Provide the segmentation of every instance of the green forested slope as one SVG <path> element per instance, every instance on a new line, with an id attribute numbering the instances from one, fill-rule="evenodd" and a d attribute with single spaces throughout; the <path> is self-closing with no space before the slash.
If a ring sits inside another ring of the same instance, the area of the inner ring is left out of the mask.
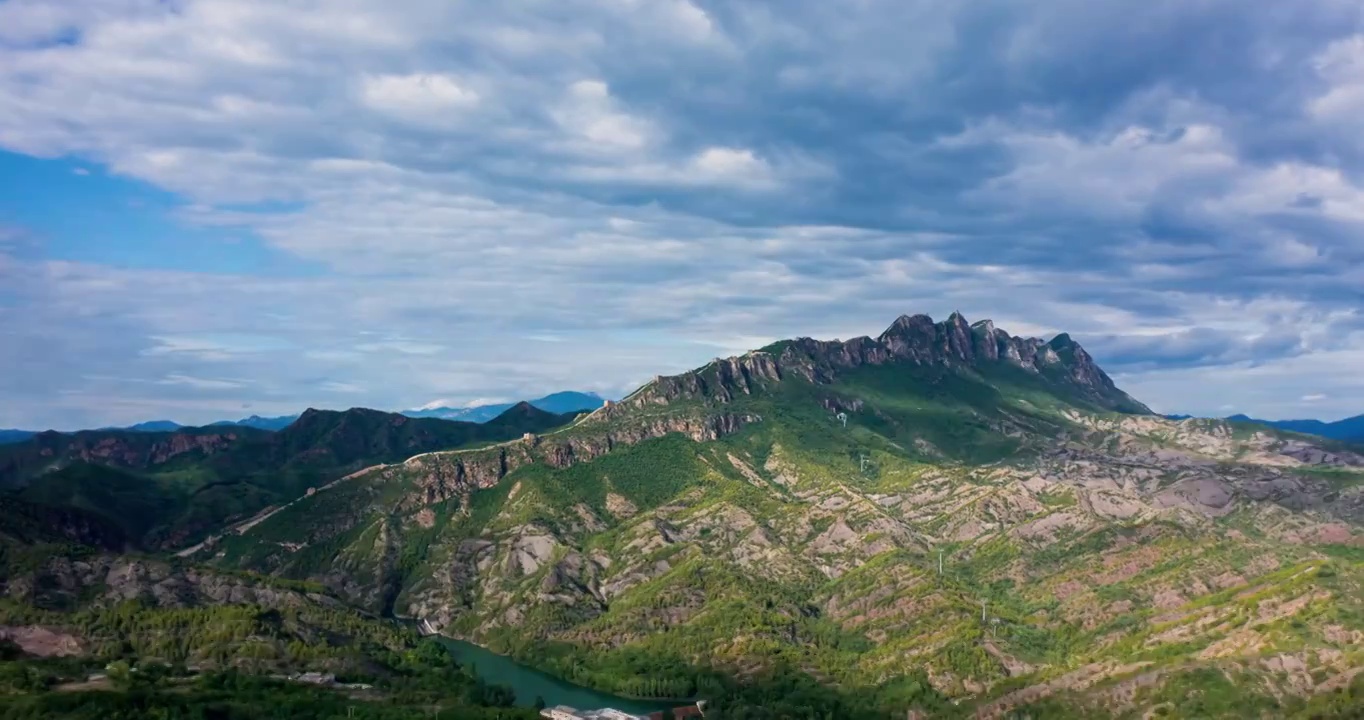
<path id="1" fill-rule="evenodd" d="M 572 418 L 548 413 L 522 403 L 486 424 L 420 419 L 362 409 L 339 412 L 310 410 L 278 434 L 240 428 L 191 428 L 171 433 L 92 431 L 69 435 L 44 433 L 30 441 L 0 448 L 0 485 L 12 486 L 7 496 L 29 504 L 52 508 L 55 513 L 71 511 L 93 515 L 118 527 L 127 546 L 167 550 L 189 545 L 232 522 L 243 520 L 269 506 L 280 505 L 363 467 L 403 459 L 424 452 L 502 441 L 562 425 Z"/>

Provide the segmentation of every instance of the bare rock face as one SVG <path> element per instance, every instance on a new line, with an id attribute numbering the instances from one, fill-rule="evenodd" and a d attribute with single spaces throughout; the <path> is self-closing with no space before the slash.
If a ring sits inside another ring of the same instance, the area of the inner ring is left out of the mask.
<path id="1" fill-rule="evenodd" d="M 85 653 L 85 644 L 79 637 L 56 629 L 35 625 L 24 627 L 12 627 L 0 626 L 0 640 L 13 642 L 26 654 L 38 657 L 66 657 L 79 656 Z"/>
<path id="2" fill-rule="evenodd" d="M 608 493 L 606 496 L 606 510 L 619 519 L 625 519 L 631 517 L 639 511 L 633 502 L 623 496 L 616 493 Z"/>
<path id="3" fill-rule="evenodd" d="M 557 543 L 551 535 L 541 533 L 532 528 L 525 528 L 522 532 L 512 543 L 511 551 L 508 555 L 507 571 L 514 576 L 518 574 L 522 576 L 535 574 L 553 555 Z"/>

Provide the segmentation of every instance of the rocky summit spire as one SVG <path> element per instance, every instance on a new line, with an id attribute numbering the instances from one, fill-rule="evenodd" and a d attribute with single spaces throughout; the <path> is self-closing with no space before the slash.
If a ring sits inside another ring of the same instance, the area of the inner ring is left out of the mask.
<path id="1" fill-rule="evenodd" d="M 956 311 L 951 314 L 945 323 L 941 326 L 945 335 L 945 348 L 950 358 L 970 364 L 975 361 L 974 340 L 969 324 L 960 312 Z"/>
<path id="2" fill-rule="evenodd" d="M 990 361 L 998 361 L 1000 357 L 1000 339 L 997 334 L 1003 334 L 1006 339 L 1008 335 L 997 330 L 991 320 L 985 319 L 972 325 L 971 329 L 975 344 L 975 353 L 977 357 Z"/>

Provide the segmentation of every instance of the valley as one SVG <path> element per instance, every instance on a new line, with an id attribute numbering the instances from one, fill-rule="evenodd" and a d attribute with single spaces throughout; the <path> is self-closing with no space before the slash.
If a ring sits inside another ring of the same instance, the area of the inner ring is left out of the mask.
<path id="1" fill-rule="evenodd" d="M 876 338 L 785 341 L 648 384 L 588 414 L 553 415 L 523 404 L 482 425 L 360 411 L 305 416 L 274 435 L 240 428 L 182 434 L 41 436 L 0 449 L 0 478 L 9 488 L 3 525 L 5 628 L 38 627 L 67 636 L 83 657 L 158 656 L 211 668 L 244 665 L 255 672 L 330 668 L 395 688 L 415 677 L 395 658 L 427 646 L 410 627 L 412 621 L 604 696 L 708 699 L 707 718 L 1040 717 L 1347 717 L 1364 696 L 1364 447 L 1249 423 L 1160 417 L 1120 389 L 1072 338 L 1026 339 L 955 314 L 946 320 L 901 316 Z M 423 662 L 478 688 L 467 667 L 490 659 L 461 644 L 449 659 L 434 651 Z M 176 647 L 145 628 L 163 621 L 203 636 Z M 459 702 L 465 707 L 500 707 L 480 689 Z M 241 656 L 260 634 L 276 640 Z M 229 616 L 242 633 L 214 631 Z"/>

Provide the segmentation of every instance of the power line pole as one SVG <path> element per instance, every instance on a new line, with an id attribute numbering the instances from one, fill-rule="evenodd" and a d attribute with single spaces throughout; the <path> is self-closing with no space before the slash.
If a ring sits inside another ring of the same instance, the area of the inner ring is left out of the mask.
<path id="1" fill-rule="evenodd" d="M 940 548 L 939 555 L 939 559 L 938 572 L 939 576 L 943 575 L 943 563 L 944 551 Z"/>

